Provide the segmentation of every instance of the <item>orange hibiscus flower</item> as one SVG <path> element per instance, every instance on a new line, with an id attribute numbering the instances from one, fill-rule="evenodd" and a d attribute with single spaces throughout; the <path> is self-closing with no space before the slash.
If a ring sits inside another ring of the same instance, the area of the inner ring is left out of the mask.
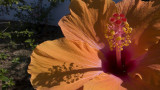
<path id="1" fill-rule="evenodd" d="M 111 0 L 71 0 L 70 9 L 70 14 L 62 18 L 59 22 L 59 24 L 65 37 L 52 41 L 47 41 L 37 46 L 33 52 L 31 56 L 31 62 L 28 68 L 28 71 L 31 75 L 31 83 L 33 87 L 39 90 L 128 90 L 160 90 L 160 41 L 159 43 L 160 35 L 160 0 L 153 0 L 146 2 L 139 0 L 124 0 L 116 4 Z"/>

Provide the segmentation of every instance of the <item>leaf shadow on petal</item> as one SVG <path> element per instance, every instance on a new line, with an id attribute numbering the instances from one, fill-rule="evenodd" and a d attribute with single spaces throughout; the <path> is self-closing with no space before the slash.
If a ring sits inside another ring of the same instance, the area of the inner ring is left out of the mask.
<path id="1" fill-rule="evenodd" d="M 73 64 L 75 63 L 70 63 L 68 67 L 65 62 L 63 65 L 51 66 L 53 67 L 48 69 L 49 72 L 39 73 L 36 77 L 35 79 L 34 77 L 33 83 L 32 81 L 34 87 L 36 88 L 36 87 L 40 86 L 49 88 L 60 85 L 61 83 L 70 84 L 75 82 L 81 79 L 82 77 L 83 79 L 83 77 L 86 72 L 95 71 L 102 71 L 102 69 L 98 67 L 96 68 L 92 68 L 80 69 L 81 68 L 80 66 Z M 79 69 L 75 69 L 78 68 L 79 68 Z"/>

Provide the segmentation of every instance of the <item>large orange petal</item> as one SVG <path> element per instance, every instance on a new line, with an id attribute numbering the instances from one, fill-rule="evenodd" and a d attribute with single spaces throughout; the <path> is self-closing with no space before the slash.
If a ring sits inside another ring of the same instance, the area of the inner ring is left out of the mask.
<path id="1" fill-rule="evenodd" d="M 35 88 L 39 90 L 46 90 L 50 89 L 59 90 L 74 90 L 79 88 L 86 82 L 102 71 L 100 67 L 101 67 L 101 62 L 98 56 L 98 50 L 95 49 L 90 47 L 87 43 L 84 43 L 80 41 L 70 41 L 63 38 L 60 39 L 52 41 L 47 41 L 37 46 L 35 50 L 33 52 L 31 56 L 31 62 L 28 68 L 28 73 L 31 74 L 31 79 L 30 79 L 33 86 Z"/>
<path id="2" fill-rule="evenodd" d="M 92 46 L 100 49 L 101 48 L 105 45 L 102 45 L 108 40 L 103 40 L 105 39 L 104 34 L 104 32 L 106 28 L 107 22 L 108 24 L 109 19 L 116 10 L 115 3 L 111 0 L 71 0 L 70 9 L 71 14 L 63 17 L 59 22 L 59 26 L 60 26 L 64 35 L 67 39 L 74 40 L 80 40 L 86 42 Z"/>
<path id="3" fill-rule="evenodd" d="M 122 86 L 123 86 L 129 90 L 160 90 L 160 63 L 158 66 L 158 64 L 156 65 L 151 65 L 146 67 L 142 67 L 136 70 L 132 73 L 128 74 L 130 75 L 130 80 L 126 82 L 123 82 Z"/>
<path id="4" fill-rule="evenodd" d="M 133 34 L 133 39 L 138 46 L 139 47 L 144 50 L 155 44 L 159 39 L 158 37 L 160 36 L 160 4 L 160 0 L 150 0 L 149 2 L 145 2 L 141 0 L 123 0 L 123 1 L 118 3 L 117 6 L 119 9 L 119 11 L 125 14 L 127 18 L 128 22 L 130 25 L 135 31 L 134 36 Z"/>
<path id="5" fill-rule="evenodd" d="M 135 88 L 142 88 L 139 90 L 160 90 L 160 42 L 150 48 L 149 49 L 146 55 L 143 60 L 141 60 L 140 64 L 135 71 L 129 74 L 131 76 L 132 80 L 132 81 L 128 83 L 128 82 L 123 85 L 127 86 L 129 88 L 133 88 L 133 89 L 130 90 L 135 90 Z M 139 80 L 136 80 L 136 78 L 138 78 L 139 76 Z M 133 84 L 135 84 L 134 89 L 133 86 Z"/>
<path id="6" fill-rule="evenodd" d="M 146 66 L 154 64 L 160 64 L 160 40 L 158 43 L 154 45 L 150 48 L 148 50 L 146 55 L 142 61 L 140 62 L 140 66 Z"/>
<path id="7" fill-rule="evenodd" d="M 126 14 L 129 24 L 134 28 L 135 32 L 133 36 L 133 41 L 134 39 L 135 43 L 139 49 L 139 51 L 144 51 L 144 49 L 148 52 L 142 61 L 141 61 L 139 66 L 134 72 L 130 73 L 132 80 L 129 82 L 125 82 L 123 83 L 124 87 L 125 87 L 130 90 L 159 90 L 160 88 L 160 64 L 159 56 L 160 50 L 160 44 L 157 43 L 160 38 L 159 39 L 160 33 L 160 9 L 160 1 L 158 0 L 152 0 L 148 2 L 144 2 L 141 0 L 123 0 L 123 1 L 117 4 L 117 5 L 122 13 Z M 139 78 L 138 80 L 136 79 Z"/>
<path id="8" fill-rule="evenodd" d="M 88 82 L 84 85 L 84 89 L 82 90 L 127 90 L 121 86 L 122 80 L 117 77 L 110 74 L 107 74 L 103 73 L 101 74 L 98 76 L 97 76 L 92 80 Z"/>

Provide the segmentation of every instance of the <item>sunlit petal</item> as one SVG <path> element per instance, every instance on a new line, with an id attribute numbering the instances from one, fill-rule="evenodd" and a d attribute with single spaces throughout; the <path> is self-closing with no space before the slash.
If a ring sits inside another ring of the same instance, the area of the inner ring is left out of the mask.
<path id="1" fill-rule="evenodd" d="M 74 90 L 79 88 L 87 81 L 91 78 L 92 78 L 101 72 L 101 63 L 98 56 L 99 52 L 95 49 L 90 47 L 87 43 L 84 43 L 80 41 L 70 41 L 63 38 L 60 39 L 52 41 L 47 41 L 37 46 L 35 50 L 33 52 L 31 56 L 31 62 L 28 69 L 28 73 L 32 74 L 31 75 L 31 82 L 34 88 L 39 89 L 47 90 L 48 89 L 63 90 L 64 88 L 67 90 Z"/>
<path id="2" fill-rule="evenodd" d="M 121 86 L 122 80 L 119 79 L 119 78 L 109 74 L 103 73 L 101 74 L 98 76 L 97 76 L 92 80 L 88 82 L 84 85 L 84 90 L 127 90 Z"/>
<path id="3" fill-rule="evenodd" d="M 106 28 L 106 24 L 108 23 L 110 17 L 116 10 L 115 3 L 111 0 L 71 0 L 70 9 L 71 14 L 63 17 L 59 22 L 59 26 L 60 26 L 64 35 L 67 39 L 74 40 L 80 40 L 86 42 L 92 46 L 93 47 L 95 47 L 100 49 L 105 45 L 103 45 L 106 41 L 105 37 L 104 36 L 104 32 Z"/>

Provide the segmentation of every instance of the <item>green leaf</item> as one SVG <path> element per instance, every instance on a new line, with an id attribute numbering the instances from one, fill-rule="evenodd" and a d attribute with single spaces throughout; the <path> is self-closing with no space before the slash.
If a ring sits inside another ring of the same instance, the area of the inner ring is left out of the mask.
<path id="1" fill-rule="evenodd" d="M 1 71 L 3 75 L 4 74 L 8 72 L 7 69 L 2 68 L 1 70 L 0 68 L 0 73 Z"/>
<path id="2" fill-rule="evenodd" d="M 0 75 L 0 80 L 5 81 L 5 82 L 9 81 L 9 78 L 3 75 Z"/>
<path id="3" fill-rule="evenodd" d="M 14 2 L 17 4 L 19 4 L 19 2 L 17 1 Z"/>
<path id="4" fill-rule="evenodd" d="M 6 84 L 9 86 L 12 86 L 16 84 L 14 83 L 12 78 L 10 78 L 8 82 L 7 80 Z"/>
<path id="5" fill-rule="evenodd" d="M 12 63 L 19 63 L 20 58 L 18 57 L 19 58 L 14 58 L 12 61 Z"/>
<path id="6" fill-rule="evenodd" d="M 31 43 L 32 41 L 32 39 L 28 39 L 24 41 L 27 43 Z"/>

